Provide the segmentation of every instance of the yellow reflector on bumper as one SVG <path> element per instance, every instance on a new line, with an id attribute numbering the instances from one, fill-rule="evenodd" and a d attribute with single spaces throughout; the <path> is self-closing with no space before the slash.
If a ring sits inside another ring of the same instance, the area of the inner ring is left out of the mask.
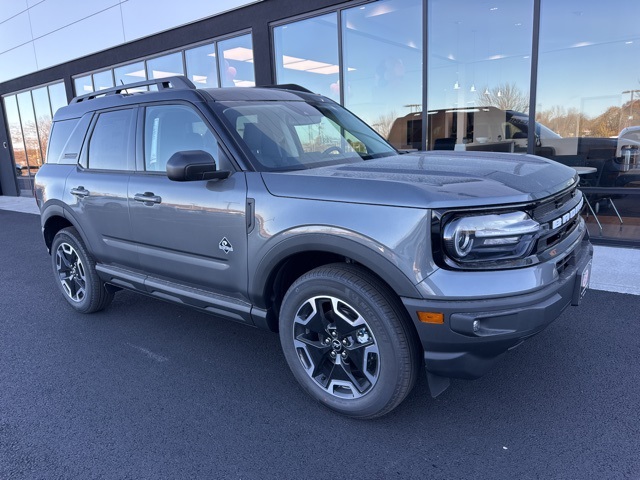
<path id="1" fill-rule="evenodd" d="M 439 324 L 444 324 L 444 317 L 443 313 L 433 312 L 418 312 L 418 316 L 420 321 L 424 323 Z"/>

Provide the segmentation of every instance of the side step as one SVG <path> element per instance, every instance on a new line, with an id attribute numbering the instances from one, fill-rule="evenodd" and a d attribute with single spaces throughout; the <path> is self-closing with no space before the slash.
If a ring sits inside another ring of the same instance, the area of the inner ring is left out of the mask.
<path id="1" fill-rule="evenodd" d="M 96 264 L 96 269 L 101 279 L 107 283 L 148 295 L 174 303 L 186 305 L 208 313 L 227 318 L 235 321 L 252 325 L 263 323 L 267 313 L 254 307 L 251 303 L 197 288 L 172 282 L 135 272 L 119 267 L 101 264 Z M 253 321 L 257 316 L 258 322 Z"/>

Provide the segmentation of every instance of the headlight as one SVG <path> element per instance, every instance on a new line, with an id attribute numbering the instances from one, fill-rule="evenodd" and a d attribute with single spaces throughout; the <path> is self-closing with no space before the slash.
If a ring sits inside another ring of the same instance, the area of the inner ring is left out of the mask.
<path id="1" fill-rule="evenodd" d="M 526 257 L 531 251 L 541 228 L 540 224 L 532 219 L 525 212 L 509 212 L 511 213 L 457 217 L 444 225 L 443 234 L 444 248 L 448 257 L 458 263 L 470 266 L 475 263 L 480 263 L 519 259 Z"/>

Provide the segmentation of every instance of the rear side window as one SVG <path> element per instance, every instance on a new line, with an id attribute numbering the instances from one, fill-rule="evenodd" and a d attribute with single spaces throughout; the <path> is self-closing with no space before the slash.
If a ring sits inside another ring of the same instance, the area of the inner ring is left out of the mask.
<path id="1" fill-rule="evenodd" d="M 53 126 L 47 152 L 47 163 L 55 164 L 60 163 L 60 158 L 64 147 L 78 123 L 79 118 L 55 122 Z"/>
<path id="2" fill-rule="evenodd" d="M 76 164 L 92 115 L 88 113 L 80 119 L 67 120 L 54 123 L 52 134 L 47 155 L 47 162 L 55 164 Z M 69 134 L 69 127 L 73 128 Z"/>
<path id="3" fill-rule="evenodd" d="M 127 109 L 101 113 L 98 117 L 89 142 L 87 165 L 89 169 L 114 170 L 134 170 L 133 142 L 134 133 L 134 109 Z"/>

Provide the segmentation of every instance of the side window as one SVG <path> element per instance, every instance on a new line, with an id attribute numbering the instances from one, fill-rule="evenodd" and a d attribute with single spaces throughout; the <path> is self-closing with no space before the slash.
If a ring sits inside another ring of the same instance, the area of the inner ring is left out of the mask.
<path id="1" fill-rule="evenodd" d="M 121 110 L 101 113 L 98 118 L 89 142 L 88 155 L 88 168 L 93 169 L 116 170 L 134 170 L 133 142 L 134 134 L 134 109 Z"/>
<path id="2" fill-rule="evenodd" d="M 92 118 L 92 113 L 86 113 L 80 120 L 66 142 L 59 157 L 58 164 L 76 164 L 81 150 L 82 145 Z"/>
<path id="3" fill-rule="evenodd" d="M 53 124 L 47 151 L 47 163 L 58 164 L 63 148 L 80 119 L 76 118 L 71 120 L 58 121 Z"/>
<path id="4" fill-rule="evenodd" d="M 162 105 L 146 107 L 144 133 L 145 167 L 146 171 L 155 171 L 162 172 L 166 171 L 166 163 L 173 154 L 180 151 L 201 150 L 208 152 L 219 163 L 220 159 L 217 140 L 199 115 L 189 107 L 181 105 Z M 218 166 L 219 170 L 223 168 L 222 164 Z"/>

